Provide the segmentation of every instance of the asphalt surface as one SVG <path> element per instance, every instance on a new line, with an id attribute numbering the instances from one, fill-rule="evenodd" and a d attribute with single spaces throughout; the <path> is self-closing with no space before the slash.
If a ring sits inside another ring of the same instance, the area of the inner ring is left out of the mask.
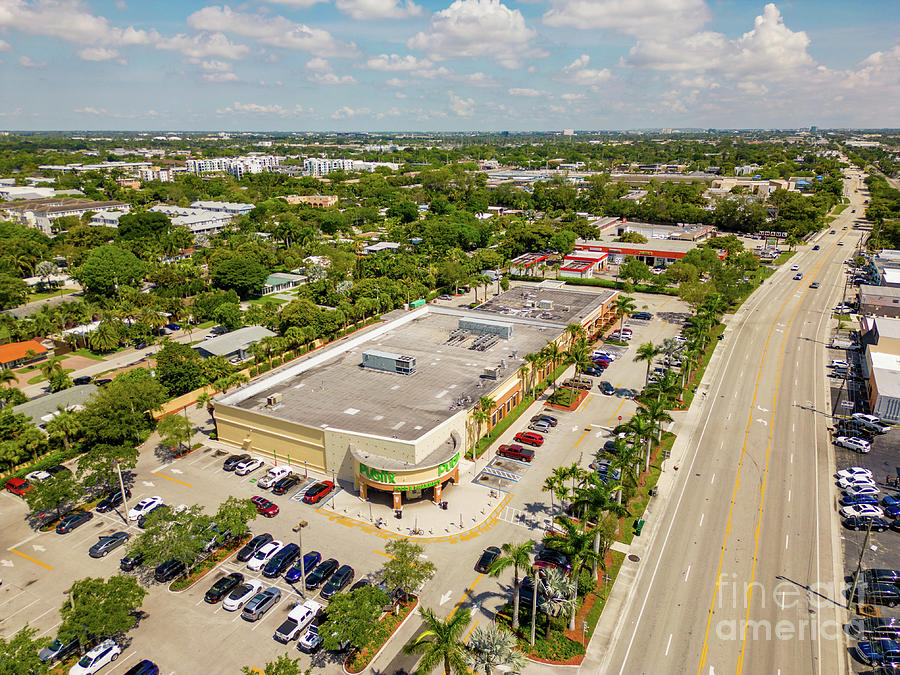
<path id="1" fill-rule="evenodd" d="M 693 427 L 682 428 L 679 442 L 687 447 L 673 493 L 661 514 L 657 535 L 644 557 L 602 665 L 603 672 L 624 674 L 670 672 L 755 673 L 845 672 L 849 664 L 843 636 L 842 560 L 838 544 L 838 519 L 832 507 L 834 452 L 827 435 L 830 414 L 825 373 L 826 345 L 832 329 L 829 310 L 839 302 L 844 278 L 843 263 L 860 236 L 851 229 L 851 209 L 862 207 L 862 198 L 849 187 L 852 204 L 816 241 L 822 250 L 801 249 L 789 262 L 799 265 L 804 280 L 795 281 L 789 264 L 781 267 L 728 321 L 723 350 L 701 386 L 702 401 Z"/>

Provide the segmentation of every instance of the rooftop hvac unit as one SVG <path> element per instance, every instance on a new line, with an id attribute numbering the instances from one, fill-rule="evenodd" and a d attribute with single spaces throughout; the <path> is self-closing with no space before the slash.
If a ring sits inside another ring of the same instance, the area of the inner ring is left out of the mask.
<path id="1" fill-rule="evenodd" d="M 501 367 L 488 367 L 484 369 L 484 377 L 486 378 L 495 380 L 499 378 L 501 371 Z"/>
<path id="2" fill-rule="evenodd" d="M 266 400 L 267 402 L 267 406 L 272 407 L 277 405 L 281 403 L 283 399 L 283 393 L 274 393 L 276 394 L 269 395 Z"/>
<path id="3" fill-rule="evenodd" d="M 549 299 L 543 299 L 538 302 L 538 307 L 542 309 L 553 309 L 553 301 Z"/>

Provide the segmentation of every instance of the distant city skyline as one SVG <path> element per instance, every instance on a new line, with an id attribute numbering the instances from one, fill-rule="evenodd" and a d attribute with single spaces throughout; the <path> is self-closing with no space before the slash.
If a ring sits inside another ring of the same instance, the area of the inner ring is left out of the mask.
<path id="1" fill-rule="evenodd" d="M 529 131 L 573 129 L 752 128 L 897 128 L 900 103 L 900 3 L 863 0 L 851 4 L 829 0 L 770 3 L 716 0 L 448 0 L 254 0 L 229 6 L 192 1 L 78 0 L 0 0 L 0 129 L 21 130 L 439 131 Z"/>

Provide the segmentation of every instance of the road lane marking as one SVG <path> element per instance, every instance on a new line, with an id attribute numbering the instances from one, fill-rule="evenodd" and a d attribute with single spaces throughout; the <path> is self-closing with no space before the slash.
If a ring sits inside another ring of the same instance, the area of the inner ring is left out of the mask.
<path id="1" fill-rule="evenodd" d="M 180 484 L 189 487 L 194 487 L 190 484 L 175 478 L 156 472 L 152 474 L 166 479 Z"/>
<path id="2" fill-rule="evenodd" d="M 789 502 L 791 501 L 791 497 L 792 493 L 790 489 L 788 492 L 788 496 L 787 501 Z"/>
<path id="3" fill-rule="evenodd" d="M 790 458 L 790 463 L 793 464 L 793 457 L 794 457 L 793 453 L 791 453 Z"/>
<path id="4" fill-rule="evenodd" d="M 8 548 L 7 550 L 11 550 L 15 548 L 18 548 L 31 541 L 41 535 L 42 533 L 39 532 L 30 536 L 15 544 Z"/>
<path id="5" fill-rule="evenodd" d="M 613 422 L 617 417 L 620 410 L 624 404 L 626 399 L 623 398 L 611 417 L 607 425 L 605 426 L 611 426 Z M 618 384 L 617 386 L 616 388 L 618 388 Z"/>
<path id="6" fill-rule="evenodd" d="M 668 656 L 669 651 L 673 635 L 671 633 L 668 639 L 666 648 L 665 652 L 665 656 Z"/>
<path id="7" fill-rule="evenodd" d="M 54 569 L 50 566 L 16 549 L 9 549 L 9 551 L 18 555 L 26 559 L 51 571 Z"/>
<path id="8" fill-rule="evenodd" d="M 479 622 L 477 619 L 467 633 L 463 641 L 464 643 L 468 643 L 469 638 L 476 627 L 478 626 Z"/>
<path id="9" fill-rule="evenodd" d="M 587 434 L 589 433 L 590 429 L 586 429 L 578 440 L 573 446 L 577 448 Z"/>
<path id="10" fill-rule="evenodd" d="M 485 575 L 483 574 L 479 574 L 475 581 L 465 590 L 461 598 L 454 607 L 449 616 L 452 617 L 458 609 L 466 599 L 471 593 L 474 588 Z"/>
<path id="11" fill-rule="evenodd" d="M 684 580 L 685 584 L 688 580 L 691 568 L 691 565 L 688 565 L 685 575 Z"/>
<path id="12" fill-rule="evenodd" d="M 698 527 L 702 527 L 703 522 L 705 513 L 701 513 L 700 519 Z"/>
<path id="13" fill-rule="evenodd" d="M 786 535 L 785 538 L 785 549 L 788 549 L 789 545 L 789 535 Z"/>
<path id="14" fill-rule="evenodd" d="M 711 477 L 710 483 L 713 484 L 715 480 L 716 475 L 715 472 L 714 472 Z"/>

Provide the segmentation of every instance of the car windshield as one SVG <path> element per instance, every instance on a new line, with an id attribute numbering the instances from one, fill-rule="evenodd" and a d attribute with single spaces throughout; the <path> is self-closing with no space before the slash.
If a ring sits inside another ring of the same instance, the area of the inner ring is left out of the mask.
<path id="1" fill-rule="evenodd" d="M 47 648 L 51 651 L 57 651 L 62 647 L 62 643 L 57 637 Z"/>
<path id="2" fill-rule="evenodd" d="M 85 668 L 91 665 L 93 658 L 90 654 L 86 654 L 79 660 L 78 665 Z"/>

